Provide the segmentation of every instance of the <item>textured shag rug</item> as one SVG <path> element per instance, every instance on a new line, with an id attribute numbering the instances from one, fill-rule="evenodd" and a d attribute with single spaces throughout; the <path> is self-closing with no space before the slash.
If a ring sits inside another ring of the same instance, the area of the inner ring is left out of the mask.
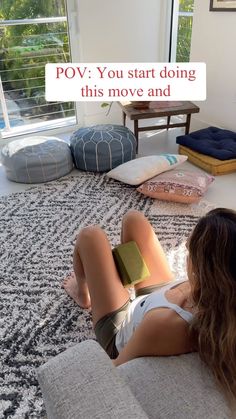
<path id="1" fill-rule="evenodd" d="M 72 252 L 76 234 L 81 227 L 93 223 L 99 224 L 105 228 L 113 246 L 118 244 L 122 217 L 127 210 L 133 208 L 143 211 L 152 223 L 167 252 L 170 263 L 178 278 L 184 278 L 185 251 L 184 242 L 199 217 L 208 209 L 206 205 L 192 207 L 156 202 L 139 194 L 135 189 L 109 179 L 103 175 L 88 173 L 81 173 L 77 176 L 64 178 L 58 181 L 32 188 L 25 192 L 11 195 L 0 199 L 0 335 L 1 349 L 0 358 L 2 364 L 0 370 L 0 418 L 45 418 L 45 412 L 36 376 L 36 370 L 40 365 L 67 348 L 83 340 L 94 337 L 91 325 L 91 318 L 88 311 L 80 309 L 65 293 L 60 283 L 72 267 Z"/>

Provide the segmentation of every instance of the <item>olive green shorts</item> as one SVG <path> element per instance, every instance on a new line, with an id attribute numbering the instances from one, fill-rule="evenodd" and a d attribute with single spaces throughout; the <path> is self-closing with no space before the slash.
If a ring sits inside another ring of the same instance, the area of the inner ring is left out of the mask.
<path id="1" fill-rule="evenodd" d="M 111 359 L 115 359 L 119 354 L 115 345 L 115 339 L 118 332 L 129 308 L 130 304 L 130 299 L 124 305 L 115 311 L 109 313 L 100 319 L 96 324 L 94 328 L 95 333 L 97 340 L 102 347 L 107 353 Z"/>
<path id="2" fill-rule="evenodd" d="M 111 359 L 115 359 L 119 354 L 115 344 L 116 335 L 118 332 L 125 318 L 131 302 L 129 299 L 124 305 L 115 311 L 109 313 L 100 319 L 96 324 L 94 329 L 97 340 L 102 347 L 107 353 Z M 161 287 L 167 284 L 167 282 L 156 285 L 142 288 L 136 292 L 136 297 L 143 295 L 147 295 L 155 291 Z"/>

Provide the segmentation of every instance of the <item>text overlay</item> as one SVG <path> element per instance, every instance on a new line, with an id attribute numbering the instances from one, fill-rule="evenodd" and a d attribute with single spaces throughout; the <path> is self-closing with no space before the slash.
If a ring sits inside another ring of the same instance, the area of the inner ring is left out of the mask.
<path id="1" fill-rule="evenodd" d="M 132 101 L 143 100 L 147 101 L 188 100 L 202 101 L 206 99 L 206 67 L 205 63 L 77 63 L 59 63 L 55 64 L 46 64 L 45 68 L 46 78 L 46 101 L 122 101 L 127 100 Z"/>

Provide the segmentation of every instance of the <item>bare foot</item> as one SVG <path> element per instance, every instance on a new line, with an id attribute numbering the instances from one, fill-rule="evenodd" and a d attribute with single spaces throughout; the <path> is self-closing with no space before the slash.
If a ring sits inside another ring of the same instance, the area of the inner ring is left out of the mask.
<path id="1" fill-rule="evenodd" d="M 89 292 L 86 284 L 85 286 L 82 285 L 80 290 L 77 282 L 76 277 L 74 272 L 73 272 L 65 278 L 62 284 L 62 286 L 65 290 L 68 295 L 81 307 L 87 309 L 91 308 L 91 303 L 89 293 Z"/>

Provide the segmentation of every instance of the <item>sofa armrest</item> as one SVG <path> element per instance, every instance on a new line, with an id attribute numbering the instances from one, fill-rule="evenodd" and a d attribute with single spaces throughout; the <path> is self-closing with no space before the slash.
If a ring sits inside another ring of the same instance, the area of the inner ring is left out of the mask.
<path id="1" fill-rule="evenodd" d="M 47 413 L 49 419 L 89 419 L 93 418 L 100 419 L 121 418 L 132 419 L 147 419 L 147 416 L 128 386 L 122 378 L 110 359 L 97 342 L 92 340 L 88 340 L 68 349 L 49 361 L 38 369 L 38 379 L 42 391 Z"/>

